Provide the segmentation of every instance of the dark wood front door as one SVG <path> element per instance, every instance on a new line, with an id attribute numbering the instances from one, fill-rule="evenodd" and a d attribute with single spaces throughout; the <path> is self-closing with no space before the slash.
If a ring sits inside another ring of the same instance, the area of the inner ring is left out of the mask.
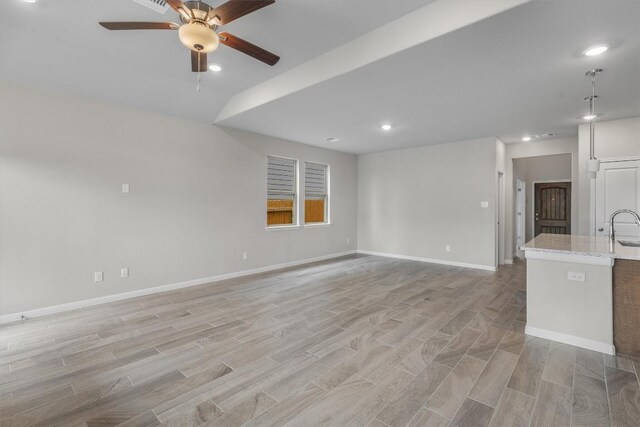
<path id="1" fill-rule="evenodd" d="M 558 182 L 556 183 L 535 183 L 535 236 L 541 233 L 562 234 L 571 234 L 571 182 Z"/>

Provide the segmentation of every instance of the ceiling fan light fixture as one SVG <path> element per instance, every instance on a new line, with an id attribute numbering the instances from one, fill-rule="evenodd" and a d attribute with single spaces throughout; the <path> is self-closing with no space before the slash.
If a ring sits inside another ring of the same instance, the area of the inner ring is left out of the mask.
<path id="1" fill-rule="evenodd" d="M 179 29 L 179 36 L 180 40 L 185 46 L 193 51 L 204 53 L 207 53 L 216 50 L 219 44 L 219 37 L 216 32 L 210 29 L 207 25 L 196 22 L 192 22 L 182 25 Z"/>

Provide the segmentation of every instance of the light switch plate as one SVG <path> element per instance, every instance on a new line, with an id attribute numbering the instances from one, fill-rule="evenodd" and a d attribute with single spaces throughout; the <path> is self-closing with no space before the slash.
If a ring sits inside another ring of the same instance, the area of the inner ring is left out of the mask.
<path id="1" fill-rule="evenodd" d="M 585 282 L 586 278 L 585 273 L 581 272 L 573 272 L 569 271 L 567 274 L 567 279 L 571 281 L 574 281 Z"/>
<path id="2" fill-rule="evenodd" d="M 129 193 L 129 184 L 122 184 L 122 193 Z"/>
<path id="3" fill-rule="evenodd" d="M 103 280 L 103 272 L 95 272 L 94 275 L 94 281 L 97 282 L 102 282 Z"/>
<path id="4" fill-rule="evenodd" d="M 481 201 L 481 208 L 488 208 L 489 206 L 489 202 L 487 201 Z"/>

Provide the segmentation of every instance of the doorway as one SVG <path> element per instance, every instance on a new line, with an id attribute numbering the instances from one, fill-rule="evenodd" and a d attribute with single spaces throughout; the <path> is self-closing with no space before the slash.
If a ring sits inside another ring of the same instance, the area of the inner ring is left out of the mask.
<path id="1" fill-rule="evenodd" d="M 526 229 L 526 182 L 520 179 L 516 179 L 516 214 L 515 218 L 516 226 L 516 256 L 521 259 L 524 259 L 524 252 L 520 249 L 525 245 Z"/>
<path id="2" fill-rule="evenodd" d="M 497 178 L 497 187 L 496 191 L 497 195 L 496 224 L 496 228 L 495 263 L 496 267 L 499 265 L 505 264 L 504 241 L 504 171 L 498 171 Z"/>
<path id="3" fill-rule="evenodd" d="M 594 209 L 591 216 L 593 231 L 597 236 L 608 236 L 609 220 L 611 214 L 620 209 L 629 209 L 636 212 L 640 212 L 640 160 L 631 159 L 627 160 L 602 161 L 600 170 L 595 181 Z M 616 236 L 627 239 L 636 240 L 640 237 L 640 231 L 632 216 L 624 214 L 616 217 Z"/>
<path id="4" fill-rule="evenodd" d="M 571 234 L 571 182 L 536 182 L 534 185 L 534 204 L 535 208 L 534 215 L 534 237 L 542 233 L 559 234 Z"/>

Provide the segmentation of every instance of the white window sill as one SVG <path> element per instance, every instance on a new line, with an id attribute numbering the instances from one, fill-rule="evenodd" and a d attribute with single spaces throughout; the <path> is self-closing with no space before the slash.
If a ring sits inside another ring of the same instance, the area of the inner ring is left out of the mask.
<path id="1" fill-rule="evenodd" d="M 305 223 L 304 228 L 314 228 L 327 227 L 331 225 L 331 223 L 312 223 L 308 224 L 306 224 Z"/>
<path id="2" fill-rule="evenodd" d="M 267 226 L 265 229 L 268 231 L 287 230 L 300 229 L 301 229 L 301 226 L 299 225 L 283 225 L 279 226 Z"/>

